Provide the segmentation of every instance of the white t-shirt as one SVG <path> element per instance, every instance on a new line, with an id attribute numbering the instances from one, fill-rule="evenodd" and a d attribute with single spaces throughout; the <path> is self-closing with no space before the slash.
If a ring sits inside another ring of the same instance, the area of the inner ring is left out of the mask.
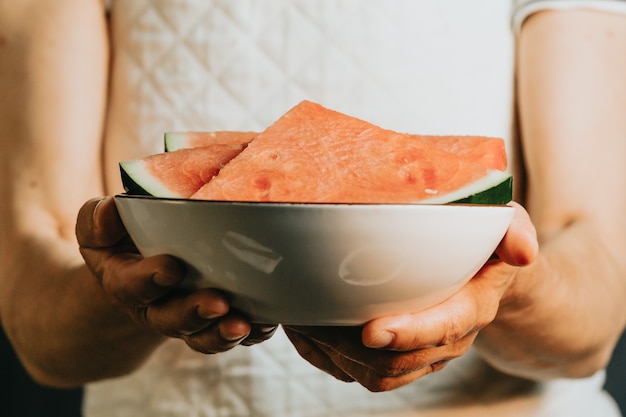
<path id="1" fill-rule="evenodd" d="M 162 151 L 164 131 L 185 130 L 262 130 L 300 100 L 308 99 L 390 129 L 421 134 L 472 134 L 504 137 L 512 151 L 514 34 L 512 28 L 528 14 L 538 10 L 542 2 L 523 2 L 512 21 L 513 1 L 498 0 L 110 0 L 113 57 L 111 95 L 105 142 L 107 192 L 121 192 L 117 161 Z M 505 375 L 487 366 L 474 351 L 450 363 L 445 369 L 398 390 L 372 394 L 358 384 L 341 383 L 302 360 L 280 330 L 272 339 L 254 347 L 240 347 L 219 355 L 201 355 L 175 339 L 161 346 L 142 369 L 126 377 L 92 384 L 86 389 L 85 417 L 160 416 L 273 417 L 470 416 L 570 417 L 595 415 L 611 417 L 620 415 L 610 398 L 602 391 L 603 373 L 586 379 L 536 383 Z M 546 3 L 566 8 L 576 3 L 558 0 Z M 624 5 L 623 1 L 595 2 Z"/>

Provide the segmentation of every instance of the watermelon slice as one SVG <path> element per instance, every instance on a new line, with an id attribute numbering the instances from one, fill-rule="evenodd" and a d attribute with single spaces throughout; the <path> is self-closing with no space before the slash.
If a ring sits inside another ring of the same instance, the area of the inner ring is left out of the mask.
<path id="1" fill-rule="evenodd" d="M 263 132 L 169 132 L 165 134 L 165 153 L 120 163 L 126 193 L 168 197 L 219 200 L 341 203 L 418 203 L 441 204 L 453 203 L 486 204 L 504 204 L 512 199 L 512 179 L 506 172 L 507 160 L 503 139 L 489 137 L 408 135 L 386 130 L 366 122 L 304 100 Z"/>
<path id="2" fill-rule="evenodd" d="M 507 161 L 502 139 L 493 137 L 475 136 L 454 136 L 418 135 L 410 134 L 411 139 L 417 140 L 446 151 L 454 153 L 463 158 L 468 158 L 489 168 L 501 171 L 505 170 L 507 166 Z M 165 137 L 165 149 L 169 151 L 214 145 L 220 143 L 225 143 L 247 145 L 259 132 L 217 131 L 188 131 L 186 132 L 166 132 Z M 490 187 L 495 178 L 490 177 L 485 179 L 486 189 L 471 195 L 467 196 L 465 191 L 460 191 L 458 195 L 464 195 L 457 200 L 449 201 L 453 203 L 474 204 L 504 204 L 510 201 L 512 197 L 512 177 L 507 177 L 499 183 Z M 475 184 L 476 188 L 481 189 L 483 185 Z M 500 179 L 497 174 L 495 180 Z M 432 199 L 431 203 L 437 201 Z"/>
<path id="3" fill-rule="evenodd" d="M 418 140 L 446 151 L 455 153 L 460 156 L 471 158 L 475 161 L 493 169 L 504 171 L 507 166 L 507 160 L 501 138 L 469 136 L 446 136 L 420 135 L 410 134 L 411 138 Z M 248 144 L 259 132 L 219 131 L 188 131 L 186 132 L 166 132 L 164 136 L 165 151 L 170 151 L 187 148 L 191 148 L 222 144 Z"/>
<path id="4" fill-rule="evenodd" d="M 188 198 L 214 177 L 224 165 L 236 156 L 245 148 L 246 144 L 217 144 L 191 149 L 181 149 L 166 153 L 155 154 L 143 158 L 120 162 L 121 179 L 127 194 L 148 195 L 169 198 Z"/>
<path id="5" fill-rule="evenodd" d="M 384 129 L 364 121 L 326 108 L 310 101 L 302 101 L 264 131 L 255 136 L 246 149 L 221 169 L 219 174 L 193 195 L 193 199 L 253 201 L 339 203 L 421 203 L 442 204 L 465 199 L 498 185 L 500 191 L 511 183 L 506 171 L 506 156 L 502 139 L 475 137 L 465 142 L 471 144 L 481 143 L 497 144 L 494 151 L 485 156 L 484 150 L 469 150 L 461 144 L 468 138 L 448 137 L 441 148 L 433 144 L 434 137 L 411 136 Z"/>

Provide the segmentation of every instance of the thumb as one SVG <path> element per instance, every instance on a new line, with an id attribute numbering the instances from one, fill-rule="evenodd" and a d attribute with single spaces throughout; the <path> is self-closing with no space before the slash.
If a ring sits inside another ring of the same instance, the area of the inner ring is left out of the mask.
<path id="1" fill-rule="evenodd" d="M 88 201 L 82 206 L 77 217 L 76 232 L 77 238 L 80 246 L 84 248 L 101 248 L 110 247 L 121 241 L 127 234 L 124 226 L 119 216 L 113 197 L 94 198 Z"/>
<path id="2" fill-rule="evenodd" d="M 524 266 L 533 262 L 537 255 L 539 247 L 536 230 L 526 210 L 520 204 L 512 202 L 508 204 L 515 209 L 514 216 L 504 237 L 496 249 L 495 253 L 501 260 L 511 265 L 518 266 Z"/>

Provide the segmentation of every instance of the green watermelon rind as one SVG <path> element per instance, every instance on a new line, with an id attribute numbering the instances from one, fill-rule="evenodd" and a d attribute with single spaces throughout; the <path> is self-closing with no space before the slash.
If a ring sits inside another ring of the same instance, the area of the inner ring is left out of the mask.
<path id="1" fill-rule="evenodd" d="M 175 131 L 171 132 L 166 132 L 164 135 L 164 146 L 165 152 L 170 152 L 189 147 L 188 140 L 189 132 L 182 132 Z"/>
<path id="2" fill-rule="evenodd" d="M 164 198 L 181 198 L 184 197 L 173 191 L 160 182 L 159 180 L 147 171 L 145 164 L 142 160 L 128 160 L 119 163 L 121 178 L 124 189 L 127 194 L 136 195 L 143 195 Z"/>
<path id="3" fill-rule="evenodd" d="M 485 190 L 461 199 L 450 202 L 449 204 L 472 204 L 495 205 L 505 205 L 512 201 L 513 187 L 513 178 L 509 176 L 496 185 Z"/>
<path id="4" fill-rule="evenodd" d="M 419 204 L 496 204 L 505 204 L 512 200 L 512 178 L 510 174 L 503 171 L 492 170 L 486 175 L 480 179 L 466 186 L 452 192 L 444 194 L 440 196 L 435 195 L 431 198 L 420 201 Z"/>

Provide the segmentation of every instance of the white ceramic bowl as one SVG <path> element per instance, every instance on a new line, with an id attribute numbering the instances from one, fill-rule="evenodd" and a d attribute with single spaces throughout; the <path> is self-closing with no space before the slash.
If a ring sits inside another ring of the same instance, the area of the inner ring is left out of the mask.
<path id="1" fill-rule="evenodd" d="M 189 267 L 188 282 L 191 287 L 217 287 L 232 294 L 232 305 L 246 313 L 256 322 L 310 325 L 356 325 L 380 316 L 417 311 L 435 305 L 453 294 L 471 278 L 487 260 L 503 236 L 512 218 L 513 209 L 507 206 L 296 204 L 218 202 L 119 195 L 115 200 L 122 219 L 142 255 L 171 254 L 185 261 Z"/>

